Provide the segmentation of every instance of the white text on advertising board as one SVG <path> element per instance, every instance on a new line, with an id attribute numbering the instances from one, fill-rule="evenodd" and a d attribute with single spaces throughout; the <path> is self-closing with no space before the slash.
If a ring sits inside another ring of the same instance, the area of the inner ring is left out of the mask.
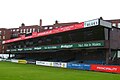
<path id="1" fill-rule="evenodd" d="M 99 25 L 99 19 L 94 19 L 96 20 L 85 21 L 84 24 L 85 29 L 86 27 L 90 27 L 94 26 Z"/>

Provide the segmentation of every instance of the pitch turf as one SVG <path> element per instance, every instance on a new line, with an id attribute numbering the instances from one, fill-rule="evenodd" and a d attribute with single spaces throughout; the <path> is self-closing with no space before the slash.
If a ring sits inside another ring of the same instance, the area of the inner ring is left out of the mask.
<path id="1" fill-rule="evenodd" d="M 70 69 L 64 69 L 58 68 L 46 67 L 33 65 L 27 64 L 20 64 L 8 62 L 0 62 L 0 80 L 120 80 L 120 74 L 104 73 L 99 72 L 87 71 L 76 70 Z"/>

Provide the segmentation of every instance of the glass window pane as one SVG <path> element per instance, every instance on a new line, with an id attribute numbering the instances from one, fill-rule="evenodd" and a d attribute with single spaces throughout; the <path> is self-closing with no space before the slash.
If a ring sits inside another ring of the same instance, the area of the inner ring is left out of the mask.
<path id="1" fill-rule="evenodd" d="M 113 23 L 112 26 L 116 27 L 116 23 Z"/>
<path id="2" fill-rule="evenodd" d="M 120 28 L 120 23 L 118 23 L 118 28 Z"/>

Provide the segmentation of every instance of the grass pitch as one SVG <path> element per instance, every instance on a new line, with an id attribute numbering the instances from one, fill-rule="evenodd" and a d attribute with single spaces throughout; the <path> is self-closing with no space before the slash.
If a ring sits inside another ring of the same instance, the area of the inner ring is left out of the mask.
<path id="1" fill-rule="evenodd" d="M 0 80 L 120 80 L 120 74 L 104 73 L 100 72 L 86 71 L 77 70 L 69 69 L 55 68 L 49 67 L 39 66 L 28 64 L 20 64 L 8 62 L 0 62 Z"/>

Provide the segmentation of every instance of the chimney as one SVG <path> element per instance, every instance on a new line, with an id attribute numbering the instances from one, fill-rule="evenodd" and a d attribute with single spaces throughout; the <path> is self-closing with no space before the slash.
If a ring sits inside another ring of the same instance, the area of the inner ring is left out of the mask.
<path id="1" fill-rule="evenodd" d="M 42 25 L 42 19 L 40 19 L 40 28 Z"/>
<path id="2" fill-rule="evenodd" d="M 21 25 L 22 27 L 26 25 L 24 24 L 23 22 Z"/>
<path id="3" fill-rule="evenodd" d="M 40 25 L 39 29 L 39 32 L 42 31 L 42 19 L 40 19 L 39 27 Z"/>
<path id="4" fill-rule="evenodd" d="M 100 17 L 101 20 L 104 20 L 102 19 L 104 18 Z"/>
<path id="5" fill-rule="evenodd" d="M 58 24 L 58 21 L 56 20 L 54 25 L 53 26 L 54 29 L 57 28 Z"/>
<path id="6" fill-rule="evenodd" d="M 58 24 L 58 21 L 56 19 L 55 24 Z"/>

